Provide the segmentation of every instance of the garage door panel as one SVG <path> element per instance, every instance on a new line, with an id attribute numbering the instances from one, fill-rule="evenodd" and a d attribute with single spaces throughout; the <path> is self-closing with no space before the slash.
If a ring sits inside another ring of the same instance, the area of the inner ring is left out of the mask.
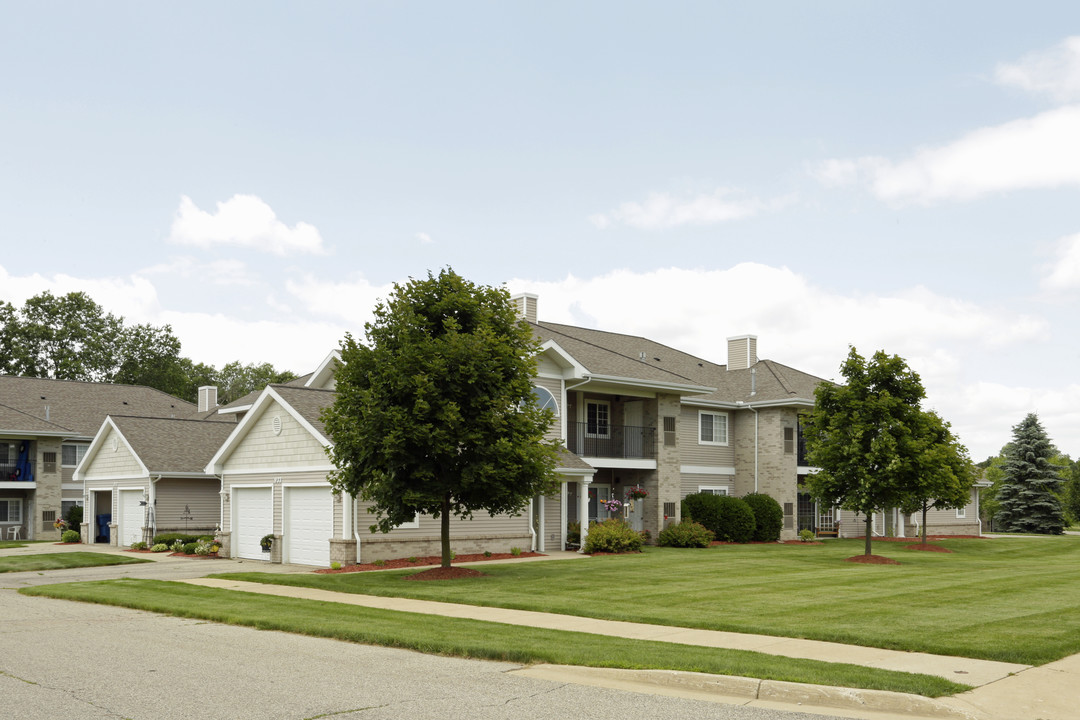
<path id="1" fill-rule="evenodd" d="M 144 497 L 143 490 L 120 490 L 119 495 L 118 506 L 120 515 L 119 530 L 120 544 L 128 546 L 132 544 L 143 540 L 143 530 L 145 511 L 145 506 L 140 504 Z"/>
<path id="2" fill-rule="evenodd" d="M 234 533 L 236 541 L 236 556 L 251 559 L 268 559 L 267 555 L 263 553 L 260 545 L 261 537 L 273 532 L 273 495 L 272 488 L 240 488 L 233 486 L 231 493 L 235 522 Z"/>
<path id="3" fill-rule="evenodd" d="M 285 487 L 284 530 L 284 561 L 291 563 L 325 566 L 329 565 L 329 541 L 333 535 L 333 505 L 331 492 L 329 486 L 317 486 L 313 487 Z"/>

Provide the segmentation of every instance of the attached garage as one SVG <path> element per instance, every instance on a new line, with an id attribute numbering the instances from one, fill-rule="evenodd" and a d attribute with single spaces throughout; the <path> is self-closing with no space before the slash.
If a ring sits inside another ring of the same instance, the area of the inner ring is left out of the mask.
<path id="1" fill-rule="evenodd" d="M 143 529 L 145 518 L 146 506 L 141 504 L 145 499 L 143 490 L 139 489 L 119 490 L 118 497 L 118 512 L 119 516 L 118 531 L 119 545 L 127 546 L 143 540 Z"/>
<path id="2" fill-rule="evenodd" d="M 260 541 L 262 537 L 273 532 L 273 489 L 269 487 L 260 487 L 248 488 L 232 486 L 232 494 L 234 556 L 251 559 L 269 559 L 269 555 L 262 552 Z"/>
<path id="3" fill-rule="evenodd" d="M 330 562 L 330 540 L 333 536 L 333 502 L 329 485 L 313 486 L 284 487 L 283 525 L 283 562 L 327 567 Z"/>

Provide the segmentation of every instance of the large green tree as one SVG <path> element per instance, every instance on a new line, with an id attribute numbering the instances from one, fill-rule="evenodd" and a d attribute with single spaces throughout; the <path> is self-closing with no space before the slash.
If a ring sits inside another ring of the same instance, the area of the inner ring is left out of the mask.
<path id="1" fill-rule="evenodd" d="M 998 511 L 995 517 L 995 528 L 1007 532 L 1022 532 L 1046 534 L 1062 534 L 1064 527 L 1063 507 L 1058 494 L 1062 486 L 1061 467 L 1052 462 L 1056 451 L 1035 413 L 1029 413 L 1013 430 L 1013 440 L 1006 448 L 1005 461 L 1002 465 L 1003 477 L 997 495 Z"/>
<path id="2" fill-rule="evenodd" d="M 867 361 L 853 347 L 839 370 L 846 380 L 845 384 L 821 383 L 816 390 L 815 410 L 806 417 L 805 434 L 810 462 L 821 469 L 807 478 L 808 490 L 820 500 L 862 514 L 865 519 L 865 555 L 871 555 L 872 519 L 874 513 L 910 504 L 920 473 L 934 464 L 927 451 L 934 449 L 931 431 L 935 424 L 920 407 L 925 392 L 919 376 L 898 356 L 878 351 Z"/>
<path id="3" fill-rule="evenodd" d="M 912 426 L 913 442 L 912 471 L 905 490 L 905 498 L 901 506 L 902 513 L 921 512 L 921 539 L 924 545 L 927 541 L 927 514 L 930 509 L 953 509 L 965 507 L 970 500 L 972 487 L 978 478 L 978 470 L 969 458 L 967 450 L 953 435 L 949 424 L 933 411 L 923 411 Z"/>
<path id="4" fill-rule="evenodd" d="M 259 364 L 255 363 L 243 364 L 239 361 L 234 361 L 223 366 L 216 376 L 216 383 L 219 389 L 219 401 L 224 404 L 231 402 L 251 392 L 263 389 L 266 385 L 289 382 L 297 377 L 293 372 L 276 370 L 273 365 L 267 362 Z"/>
<path id="5" fill-rule="evenodd" d="M 106 312 L 84 292 L 72 292 L 62 296 L 56 296 L 47 291 L 27 300 L 21 311 L 21 317 L 16 325 L 17 335 L 13 338 L 14 374 L 36 377 L 102 382 L 111 381 L 119 364 L 119 355 L 123 326 L 122 319 Z"/>
<path id="6" fill-rule="evenodd" d="M 366 345 L 347 335 L 342 346 L 342 363 L 337 372 L 336 399 L 323 418 L 333 445 L 329 453 L 337 469 L 332 475 L 333 486 L 371 504 L 380 531 L 385 532 L 422 514 L 441 519 L 442 567 L 451 566 L 450 516 L 466 518 L 481 510 L 494 514 L 520 512 L 534 495 L 554 490 L 555 443 L 543 439 L 553 416 L 535 405 L 532 387 L 538 346 L 527 324 L 518 318 L 506 290 L 472 284 L 447 268 L 437 275 L 395 286 L 389 299 L 375 308 L 373 321 L 365 325 Z"/>

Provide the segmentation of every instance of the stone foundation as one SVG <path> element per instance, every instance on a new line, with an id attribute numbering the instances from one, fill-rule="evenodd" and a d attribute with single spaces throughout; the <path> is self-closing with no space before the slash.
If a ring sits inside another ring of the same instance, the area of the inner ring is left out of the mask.
<path id="1" fill-rule="evenodd" d="M 357 559 L 357 544 L 356 540 L 330 539 L 330 560 L 331 564 L 335 562 L 339 563 L 344 566 L 356 563 Z"/>
<path id="2" fill-rule="evenodd" d="M 411 557 L 441 555 L 441 539 L 438 535 L 406 539 L 386 538 L 376 537 L 362 540 L 357 553 L 357 560 L 362 563 Z M 532 548 L 532 539 L 530 535 L 491 535 L 455 536 L 451 538 L 451 550 L 460 555 L 481 553 L 488 551 L 495 553 L 508 553 L 515 547 L 527 552 Z"/>
<path id="3" fill-rule="evenodd" d="M 219 553 L 219 557 L 232 557 L 231 552 L 231 532 L 221 531 L 216 534 L 216 536 L 221 542 Z"/>

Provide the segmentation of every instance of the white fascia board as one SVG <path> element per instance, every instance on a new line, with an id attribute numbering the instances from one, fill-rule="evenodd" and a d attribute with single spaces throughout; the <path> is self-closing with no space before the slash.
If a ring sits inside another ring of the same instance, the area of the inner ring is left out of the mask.
<path id="1" fill-rule="evenodd" d="M 671 391 L 681 395 L 692 394 L 699 394 L 715 392 L 717 388 L 713 387 L 690 385 L 615 376 L 595 375 L 588 375 L 587 379 L 593 381 L 635 387 Z"/>
<path id="2" fill-rule="evenodd" d="M 292 473 L 308 473 L 312 472 L 329 473 L 338 469 L 332 465 L 313 465 L 311 466 L 281 466 L 237 469 L 228 471 L 226 477 L 232 477 L 242 475 L 277 475 L 282 476 Z"/>
<path id="3" fill-rule="evenodd" d="M 541 345 L 540 354 L 551 353 L 556 359 L 556 364 L 572 371 L 570 377 L 577 378 L 585 376 L 589 371 L 578 361 L 557 343 L 553 340 L 548 340 Z"/>
<path id="4" fill-rule="evenodd" d="M 323 360 L 305 383 L 304 387 L 311 387 L 318 379 L 321 384 L 325 381 L 327 374 L 332 375 L 335 369 L 330 365 L 342 365 L 343 361 L 339 351 L 335 349 L 328 355 Z"/>
<path id="5" fill-rule="evenodd" d="M 727 410 L 736 409 L 741 406 L 733 401 L 723 401 L 687 398 L 681 398 L 681 405 L 688 406 L 706 408 L 715 408 Z"/>
<path id="6" fill-rule="evenodd" d="M 634 469 L 657 469 L 657 461 L 650 459 L 604 458 L 591 457 L 582 457 L 582 460 L 597 468 Z"/>
<path id="7" fill-rule="evenodd" d="M 152 474 L 160 479 L 209 479 L 218 480 L 217 476 L 203 472 L 191 472 L 187 471 L 183 472 L 155 471 Z"/>
<path id="8" fill-rule="evenodd" d="M 249 403 L 248 405 L 227 407 L 221 408 L 218 410 L 218 414 L 234 414 L 239 412 L 243 412 L 251 409 L 253 405 Z"/>
<path id="9" fill-rule="evenodd" d="M 558 474 L 566 476 L 587 476 L 591 477 L 595 475 L 596 469 L 566 468 L 561 468 L 557 467 L 554 471 Z"/>
<path id="10" fill-rule="evenodd" d="M 123 434 L 113 421 L 111 416 L 107 416 L 93 439 L 82 460 L 73 473 L 73 479 L 77 482 L 83 482 L 85 478 L 84 468 L 88 468 L 93 459 L 100 451 L 104 444 L 107 429 L 111 429 L 123 442 L 125 446 L 138 463 L 141 473 L 149 478 L 150 472 Z"/>
<path id="11" fill-rule="evenodd" d="M 814 407 L 814 401 L 803 398 L 793 398 L 789 399 L 762 401 L 737 402 L 735 408 L 755 408 L 753 409 L 790 406 Z"/>
<path id="12" fill-rule="evenodd" d="M 13 429 L 0 429 L 0 435 L 12 435 L 19 439 L 25 438 L 30 439 L 37 437 L 58 437 L 66 440 L 70 435 L 69 431 L 60 432 L 52 431 L 32 431 Z"/>

